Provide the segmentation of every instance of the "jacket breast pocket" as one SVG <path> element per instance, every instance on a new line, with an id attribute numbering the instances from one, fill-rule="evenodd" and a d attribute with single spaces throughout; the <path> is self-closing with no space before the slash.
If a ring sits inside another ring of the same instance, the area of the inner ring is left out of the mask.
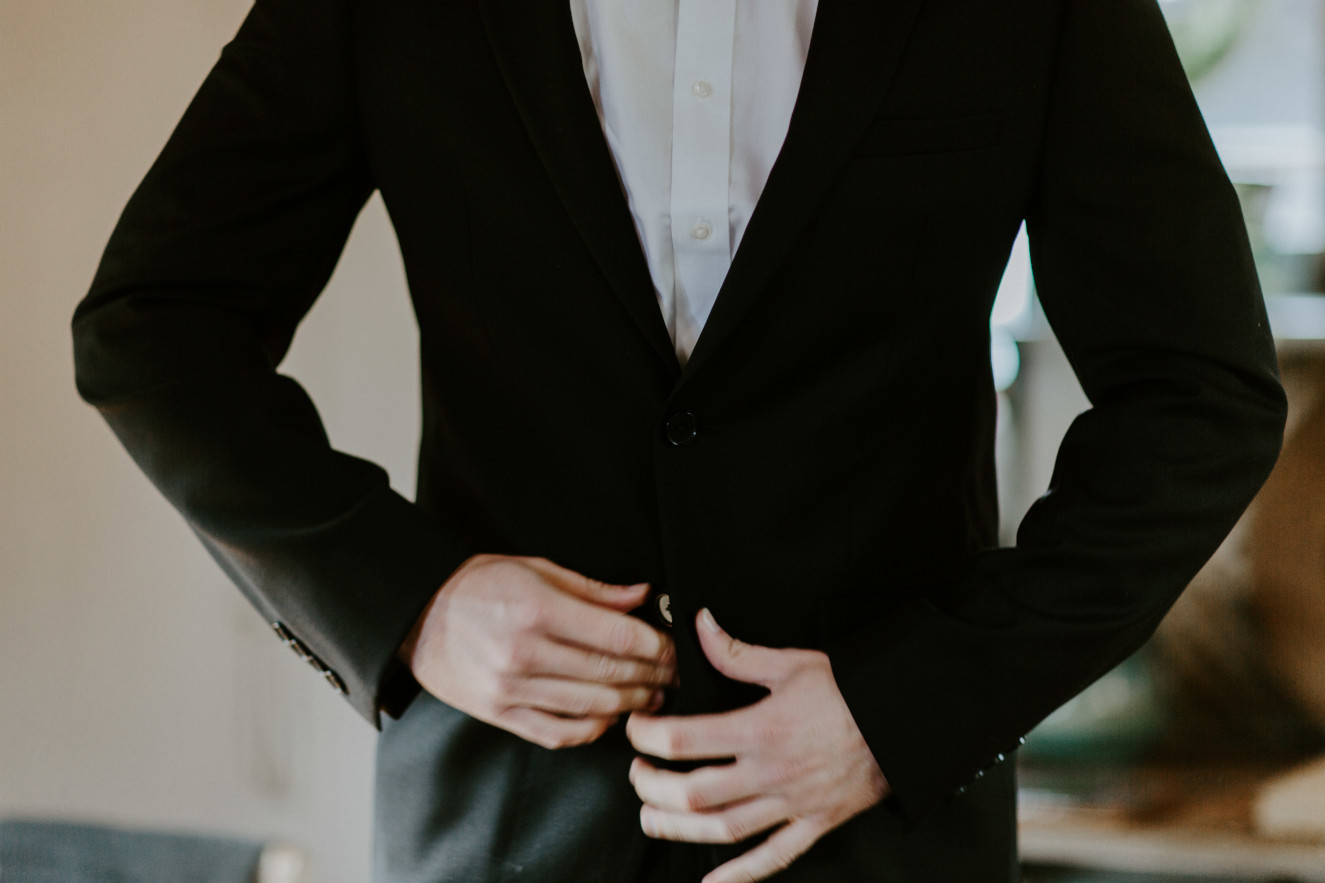
<path id="1" fill-rule="evenodd" d="M 1007 114 L 1002 112 L 949 117 L 898 119 L 894 118 L 877 119 L 870 124 L 855 152 L 856 156 L 873 156 L 959 152 L 989 147 L 997 143 L 1003 136 Z"/>

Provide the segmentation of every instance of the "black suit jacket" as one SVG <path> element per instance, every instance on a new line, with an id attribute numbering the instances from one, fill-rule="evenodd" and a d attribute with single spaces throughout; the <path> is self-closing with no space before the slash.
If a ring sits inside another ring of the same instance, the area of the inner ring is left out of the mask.
<path id="1" fill-rule="evenodd" d="M 565 0 L 259 0 L 126 210 L 74 324 L 79 386 L 258 609 L 291 636 L 370 721 L 390 699 L 394 651 L 429 597 L 463 559 L 476 551 L 539 555 L 612 583 L 649 582 L 672 597 L 682 685 L 668 709 L 681 714 L 730 707 L 751 697 L 707 667 L 693 637 L 692 614 L 706 604 L 733 634 L 755 643 L 825 649 L 846 700 L 894 790 L 894 799 L 834 832 L 785 874 L 785 880 L 1000 881 L 1015 877 L 1013 785 L 1006 758 L 1025 731 L 1139 645 L 1237 517 L 1276 457 L 1285 405 L 1238 205 L 1209 141 L 1153 0 L 822 0 L 788 137 L 692 359 L 679 369 L 585 83 Z M 629 881 L 645 854 L 620 730 L 585 748 L 549 753 L 422 697 L 382 732 L 378 778 L 378 874 L 383 881 Z M 378 188 L 398 233 L 421 333 L 423 431 L 417 502 L 395 495 L 379 467 L 331 449 L 302 388 L 276 371 L 296 325 L 326 282 L 360 206 Z M 1051 488 L 1021 524 L 1015 549 L 997 546 L 988 312 L 1015 234 L 1027 220 L 1041 301 L 1092 403 L 1063 442 Z M 675 880 L 693 880 L 731 850 L 674 847 Z"/>

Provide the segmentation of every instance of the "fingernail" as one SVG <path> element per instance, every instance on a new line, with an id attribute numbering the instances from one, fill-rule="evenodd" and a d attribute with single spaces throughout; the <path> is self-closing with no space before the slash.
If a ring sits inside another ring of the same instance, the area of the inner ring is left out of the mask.
<path id="1" fill-rule="evenodd" d="M 662 690 L 654 690 L 647 707 L 649 711 L 654 711 L 661 707 L 666 698 Z"/>
<path id="2" fill-rule="evenodd" d="M 649 589 L 649 583 L 645 582 L 632 585 L 619 587 L 624 591 L 633 592 L 643 589 Z"/>
<path id="3" fill-rule="evenodd" d="M 721 630 L 711 612 L 708 608 L 703 608 L 699 614 L 701 622 L 709 631 L 715 634 L 720 634 Z"/>

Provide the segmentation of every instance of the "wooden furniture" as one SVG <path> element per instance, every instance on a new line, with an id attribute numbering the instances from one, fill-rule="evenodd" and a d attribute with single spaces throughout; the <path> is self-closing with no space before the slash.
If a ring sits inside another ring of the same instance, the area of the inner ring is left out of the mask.
<path id="1" fill-rule="evenodd" d="M 1043 769 L 1023 768 L 1021 775 L 1020 824 L 1022 858 L 1027 865 L 1078 868 L 1127 874 L 1153 874 L 1156 880 L 1260 881 L 1270 883 L 1325 883 L 1325 842 L 1273 839 L 1257 832 L 1252 807 L 1265 784 L 1295 767 L 1292 761 L 1240 764 L 1207 764 Z"/>

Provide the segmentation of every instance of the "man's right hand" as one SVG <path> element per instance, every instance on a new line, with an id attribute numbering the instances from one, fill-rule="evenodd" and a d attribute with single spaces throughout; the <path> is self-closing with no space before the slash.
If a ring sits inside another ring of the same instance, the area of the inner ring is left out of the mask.
<path id="1" fill-rule="evenodd" d="M 624 713 L 655 710 L 662 702 L 662 689 L 675 681 L 675 651 L 670 637 L 627 614 L 645 601 L 649 585 L 617 586 L 601 583 L 542 559 L 479 554 L 467 560 L 435 594 L 398 653 L 423 688 L 446 704 L 543 747 L 558 748 L 593 742 Z"/>

